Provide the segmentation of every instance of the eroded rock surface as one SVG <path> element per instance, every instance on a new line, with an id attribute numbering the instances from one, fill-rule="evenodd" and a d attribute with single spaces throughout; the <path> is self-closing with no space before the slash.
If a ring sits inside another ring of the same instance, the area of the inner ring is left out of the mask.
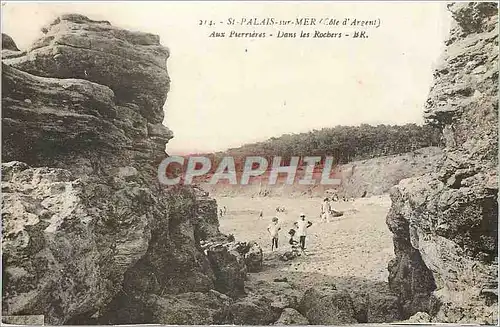
<path id="1" fill-rule="evenodd" d="M 3 164 L 4 178 L 2 182 L 3 202 L 3 250 L 4 284 L 3 309 L 5 314 L 43 314 L 48 322 L 55 324 L 63 323 L 80 316 L 92 316 L 99 310 L 106 311 L 105 307 L 112 301 L 125 301 L 124 297 L 145 296 L 149 294 L 166 294 L 173 295 L 190 291 L 208 292 L 214 285 L 215 277 L 208 259 L 196 246 L 196 227 L 189 218 L 196 209 L 196 198 L 188 188 L 182 193 L 158 193 L 133 181 L 126 184 L 109 182 L 101 183 L 94 179 L 83 180 L 75 177 L 69 170 L 43 167 L 35 168 L 16 162 Z"/>
<path id="2" fill-rule="evenodd" d="M 163 107 L 169 87 L 170 80 L 166 68 L 166 61 L 169 55 L 169 51 L 159 43 L 159 36 L 147 33 L 134 32 L 115 27 L 106 21 L 95 21 L 79 14 L 67 14 L 60 17 L 43 29 L 44 36 L 34 42 L 28 50 L 25 56 L 8 59 L 7 63 L 19 69 L 38 76 L 62 78 L 74 78 L 86 80 L 107 86 L 112 89 L 120 103 L 133 103 L 137 105 L 142 115 L 151 123 L 161 123 L 163 119 Z"/>
<path id="3" fill-rule="evenodd" d="M 434 74 L 434 82 L 426 106 L 426 118 L 442 127 L 446 144 L 445 155 L 437 172 L 420 177 L 404 180 L 391 191 L 392 206 L 387 218 L 387 224 L 394 234 L 395 258 L 389 264 L 389 282 L 392 290 L 399 295 L 407 318 L 420 311 L 428 313 L 438 322 L 463 323 L 497 323 L 496 295 L 487 297 L 485 290 L 497 288 L 498 215 L 497 192 L 498 141 L 497 137 L 498 109 L 498 13 L 497 3 L 456 3 L 448 6 L 454 20 L 451 32 L 440 64 Z"/>
<path id="4" fill-rule="evenodd" d="M 305 291 L 299 304 L 298 309 L 311 324 L 322 324 L 320 325 L 335 324 L 374 323 L 387 323 L 396 321 L 401 319 L 401 310 L 399 298 L 395 294 L 382 292 L 374 289 L 367 293 L 359 292 L 355 290 L 341 289 L 332 284 L 331 286 L 312 287 Z"/>
<path id="5" fill-rule="evenodd" d="M 337 324 L 347 324 L 356 323 L 354 307 L 353 302 L 348 292 L 325 287 L 321 288 L 312 288 L 306 291 L 300 303 L 300 311 L 308 320 L 312 324 L 332 325 Z"/>
<path id="6" fill-rule="evenodd" d="M 288 308 L 284 309 L 280 317 L 276 323 L 274 324 L 277 325 L 308 325 L 309 321 L 296 310 L 292 308 Z"/>
<path id="7" fill-rule="evenodd" d="M 12 40 L 5 36 L 2 52 L 2 139 L 3 281 L 2 316 L 43 315 L 46 324 L 71 324 L 114 323 L 208 324 L 234 321 L 229 312 L 232 304 L 242 299 L 232 299 L 216 289 L 233 296 L 242 295 L 247 266 L 258 266 L 258 258 L 247 259 L 246 253 L 259 251 L 246 243 L 244 252 L 239 244 L 230 260 L 211 260 L 234 252 L 226 247 L 216 254 L 202 248 L 201 241 L 232 243 L 218 231 L 217 203 L 199 188 L 182 186 L 164 187 L 157 182 L 157 166 L 166 155 L 165 146 L 173 133 L 163 125 L 163 108 L 170 81 L 166 69 L 167 49 L 160 44 L 158 36 L 116 28 L 105 21 L 95 21 L 80 15 L 71 14 L 61 16 L 43 30 L 45 35 L 25 51 L 19 51 Z"/>
<path id="8" fill-rule="evenodd" d="M 14 41 L 9 35 L 2 33 L 2 50 L 4 50 L 19 51 L 19 49 L 17 47 L 17 46 Z"/>
<path id="9" fill-rule="evenodd" d="M 215 289 L 225 294 L 228 294 L 234 297 L 245 294 L 245 283 L 247 272 L 258 271 L 256 267 L 262 267 L 262 249 L 254 242 L 207 242 L 204 246 L 207 257 L 214 271 L 215 277 Z"/>

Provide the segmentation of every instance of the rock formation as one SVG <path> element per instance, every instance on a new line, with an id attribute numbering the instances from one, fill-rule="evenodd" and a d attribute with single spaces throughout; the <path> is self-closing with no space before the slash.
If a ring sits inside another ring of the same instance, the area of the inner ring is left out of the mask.
<path id="1" fill-rule="evenodd" d="M 445 154 L 436 172 L 421 177 L 404 180 L 391 191 L 392 206 L 387 218 L 387 223 L 394 236 L 395 258 L 389 264 L 389 282 L 392 290 L 400 296 L 406 317 L 419 312 L 428 312 L 434 322 L 467 323 L 497 323 L 497 277 L 498 225 L 497 186 L 498 142 L 497 136 L 498 112 L 498 12 L 497 3 L 455 3 L 448 6 L 454 21 L 442 60 L 434 74 L 434 83 L 426 104 L 426 119 L 442 128 L 446 143 Z"/>
<path id="2" fill-rule="evenodd" d="M 156 35 L 124 30 L 80 15 L 62 15 L 42 31 L 44 35 L 26 51 L 19 51 L 10 37 L 3 35 L 2 64 L 2 122 L 3 296 L 2 316 L 43 315 L 46 324 L 113 323 L 204 323 L 220 323 L 229 317 L 225 311 L 234 300 L 216 289 L 233 296 L 238 290 L 235 286 L 244 282 L 248 262 L 252 270 L 259 265 L 258 251 L 249 244 L 244 251 L 232 253 L 229 246 L 223 247 L 216 253 L 227 260 L 212 260 L 213 249 L 205 253 L 200 244 L 208 240 L 228 243 L 229 239 L 218 231 L 217 203 L 199 189 L 184 186 L 164 187 L 157 182 L 157 166 L 165 156 L 165 145 L 173 133 L 161 124 L 164 117 L 163 108 L 170 82 L 166 67 L 169 54 Z M 222 280 L 219 271 L 227 271 L 235 261 L 241 264 L 242 274 L 226 274 Z"/>
<path id="3" fill-rule="evenodd" d="M 280 317 L 276 323 L 274 324 L 277 325 L 308 325 L 309 321 L 296 310 L 292 308 L 288 308 L 284 309 Z"/>
<path id="4" fill-rule="evenodd" d="M 2 49 L 14 51 L 20 51 L 14 41 L 9 35 L 2 33 Z"/>
<path id="5" fill-rule="evenodd" d="M 373 323 L 387 323 L 401 320 L 401 307 L 399 298 L 387 291 L 378 289 L 371 289 L 367 292 L 363 292 L 357 289 L 341 289 L 334 285 L 313 287 L 305 291 L 298 306 L 298 311 L 304 315 L 311 324 L 319 324 L 323 325 L 334 324 Z"/>
<path id="6" fill-rule="evenodd" d="M 308 320 L 312 324 L 334 325 L 343 324 L 349 324 L 356 323 L 354 305 L 352 300 L 348 292 L 324 287 L 321 289 L 312 288 L 306 291 L 300 303 L 300 311 Z"/>

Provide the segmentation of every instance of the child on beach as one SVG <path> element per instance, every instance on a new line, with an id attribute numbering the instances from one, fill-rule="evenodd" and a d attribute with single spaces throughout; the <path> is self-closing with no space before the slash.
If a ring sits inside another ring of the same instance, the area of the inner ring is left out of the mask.
<path id="1" fill-rule="evenodd" d="M 312 222 L 308 221 L 305 220 L 305 214 L 301 213 L 300 216 L 300 220 L 294 223 L 294 227 L 295 226 L 297 230 L 297 234 L 299 235 L 299 239 L 300 245 L 302 252 L 306 249 L 305 244 L 307 232 L 307 229 L 312 226 Z"/>
<path id="2" fill-rule="evenodd" d="M 290 236 L 289 243 L 291 247 L 292 252 L 295 254 L 300 255 L 299 252 L 299 242 L 296 240 L 294 238 L 296 232 L 295 229 L 290 229 L 288 233 Z"/>
<path id="3" fill-rule="evenodd" d="M 272 250 L 273 251 L 278 248 L 278 233 L 281 228 L 280 226 L 279 228 L 278 221 L 279 221 L 278 217 L 273 217 L 272 220 L 271 224 L 269 225 L 267 229 L 271 237 L 272 243 L 271 251 Z"/>
<path id="4" fill-rule="evenodd" d="M 331 220 L 331 206 L 328 198 L 325 198 L 321 206 L 321 217 L 323 222 L 330 222 Z"/>
<path id="5" fill-rule="evenodd" d="M 289 243 L 291 247 L 291 250 L 285 252 L 280 258 L 283 261 L 288 261 L 300 256 L 299 247 L 299 242 L 296 240 L 294 238 L 296 232 L 295 229 L 290 229 L 288 233 L 290 236 Z"/>

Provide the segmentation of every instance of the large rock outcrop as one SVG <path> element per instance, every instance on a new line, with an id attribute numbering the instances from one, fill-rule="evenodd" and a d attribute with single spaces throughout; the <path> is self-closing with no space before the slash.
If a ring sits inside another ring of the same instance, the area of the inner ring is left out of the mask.
<path id="1" fill-rule="evenodd" d="M 306 291 L 300 303 L 300 311 L 308 320 L 312 324 L 322 324 L 326 325 L 337 324 L 349 324 L 356 323 L 354 305 L 352 299 L 347 291 L 332 289 L 325 287 L 321 289 L 311 288 Z"/>
<path id="2" fill-rule="evenodd" d="M 228 270 L 228 261 L 211 260 L 200 244 L 206 240 L 229 241 L 218 230 L 217 203 L 198 188 L 180 186 L 164 187 L 157 181 L 157 166 L 165 156 L 165 145 L 172 136 L 171 130 L 161 124 L 164 118 L 163 107 L 170 82 L 166 67 L 168 52 L 155 35 L 124 30 L 80 15 L 62 15 L 42 31 L 46 34 L 25 51 L 19 51 L 12 40 L 6 36 L 2 53 L 2 217 L 3 281 L 2 316 L 43 315 L 47 324 L 116 323 L 219 323 L 227 320 L 225 310 L 233 301 L 214 289 L 219 288 L 228 294 L 237 293 L 234 286 L 244 282 L 245 274 L 227 274 L 223 280 L 216 273 Z M 244 273 L 246 268 L 245 252 L 232 259 L 241 263 Z M 230 251 L 224 247 L 219 254 L 223 257 Z"/>
<path id="3" fill-rule="evenodd" d="M 9 314 L 43 314 L 47 322 L 54 324 L 63 323 L 74 317 L 87 314 L 91 315 L 109 303 L 116 294 L 125 291 L 129 294 L 144 293 L 158 293 L 175 294 L 192 290 L 208 291 L 213 285 L 213 275 L 208 261 L 195 245 L 196 231 L 185 210 L 196 210 L 196 198 L 186 190 L 181 196 L 186 202 L 182 208 L 176 207 L 177 200 L 168 192 L 157 194 L 152 189 L 131 181 L 124 185 L 119 183 L 98 183 L 94 180 L 83 180 L 74 176 L 69 170 L 45 167 L 33 168 L 18 162 L 10 162 L 2 166 L 3 176 L 2 186 L 3 198 L 3 312 Z"/>
<path id="4" fill-rule="evenodd" d="M 169 78 L 166 69 L 167 49 L 160 45 L 158 37 L 146 33 L 131 32 L 113 27 L 105 22 L 96 22 L 79 15 L 63 15 L 55 21 L 42 39 L 36 41 L 32 47 L 15 58 L 10 58 L 11 49 L 2 59 L 3 123 L 3 162 L 14 160 L 23 161 L 31 165 L 78 167 L 85 173 L 96 173 L 103 167 L 119 167 L 131 163 L 144 176 L 156 177 L 151 170 L 165 155 L 165 145 L 172 136 L 171 131 L 161 124 L 165 115 L 162 108 L 168 90 Z"/>
<path id="5" fill-rule="evenodd" d="M 380 290 L 372 289 L 368 294 L 355 289 L 339 289 L 334 285 L 308 288 L 303 295 L 298 306 L 298 310 L 306 317 L 311 324 L 319 324 L 323 325 L 334 324 L 373 323 L 387 323 L 396 321 L 401 319 L 401 310 L 399 297 L 385 290 Z"/>
<path id="6" fill-rule="evenodd" d="M 496 3 L 455 3 L 448 6 L 454 20 L 444 54 L 434 74 L 434 83 L 426 104 L 426 119 L 442 128 L 446 144 L 445 155 L 436 172 L 421 177 L 404 180 L 391 191 L 392 206 L 387 218 L 387 223 L 394 236 L 395 258 L 389 264 L 389 282 L 393 291 L 399 294 L 407 318 L 420 311 L 429 313 L 435 322 L 470 323 L 497 323 L 497 259 L 498 243 L 497 168 L 498 142 L 497 135 L 498 113 L 498 9 Z"/>
<path id="7" fill-rule="evenodd" d="M 93 21 L 84 16 L 75 14 L 68 14 L 60 17 L 43 29 L 44 36 L 37 40 L 27 51 L 26 55 L 10 60 L 9 64 L 19 69 L 35 75 L 46 77 L 85 79 L 108 87 L 113 91 L 119 103 L 132 103 L 137 105 L 142 115 L 152 123 L 161 123 L 163 119 L 163 109 L 170 82 L 165 63 L 169 55 L 169 51 L 159 43 L 159 36 L 147 33 L 133 32 L 112 26 L 108 21 Z"/>
<path id="8" fill-rule="evenodd" d="M 14 41 L 9 35 L 2 33 L 2 49 L 14 51 L 20 51 Z"/>

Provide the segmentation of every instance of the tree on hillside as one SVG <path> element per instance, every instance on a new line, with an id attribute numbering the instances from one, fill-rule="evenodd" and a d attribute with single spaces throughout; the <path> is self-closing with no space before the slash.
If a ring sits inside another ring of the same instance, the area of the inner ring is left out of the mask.
<path id="1" fill-rule="evenodd" d="M 422 126 L 413 123 L 404 125 L 389 125 L 381 124 L 376 126 L 365 124 L 358 126 L 336 126 L 332 128 L 325 128 L 304 133 L 294 134 L 285 134 L 279 137 L 273 137 L 265 141 L 245 145 L 222 152 L 217 153 L 214 157 L 215 165 L 225 156 L 231 156 L 242 159 L 236 165 L 240 170 L 243 166 L 245 157 L 252 156 L 262 156 L 268 159 L 270 165 L 274 156 L 281 156 L 283 164 L 288 163 L 293 156 L 303 157 L 308 156 L 333 157 L 336 163 L 343 164 L 357 160 L 364 160 L 376 157 L 400 154 L 431 146 L 442 146 L 441 133 L 440 129 L 433 125 L 427 124 Z"/>

